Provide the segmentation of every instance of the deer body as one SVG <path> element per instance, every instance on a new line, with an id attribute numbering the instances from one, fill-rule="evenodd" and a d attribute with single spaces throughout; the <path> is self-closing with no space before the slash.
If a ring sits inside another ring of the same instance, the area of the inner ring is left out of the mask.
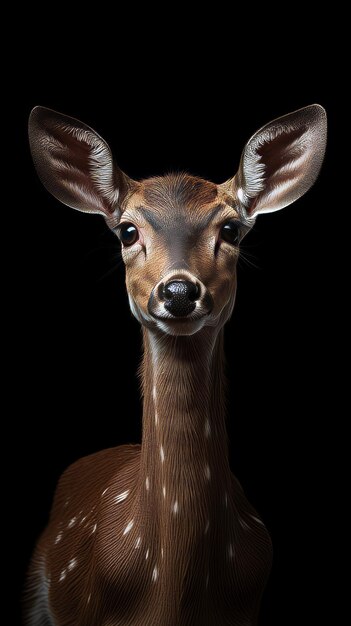
<path id="1" fill-rule="evenodd" d="M 270 569 L 271 549 L 267 532 L 232 475 L 228 465 L 224 415 L 216 397 L 222 398 L 221 336 L 214 351 L 212 364 L 204 365 L 205 354 L 198 354 L 199 362 L 190 362 L 189 346 L 178 346 L 180 364 L 185 356 L 185 370 L 174 371 L 175 356 L 171 346 L 164 346 L 169 367 L 163 362 L 161 377 L 173 377 L 167 394 L 163 380 L 153 383 L 157 377 L 147 336 L 144 369 L 143 448 L 128 446 L 104 451 L 81 460 L 67 470 L 60 483 L 48 534 L 42 546 L 51 546 L 44 557 L 52 580 L 61 581 L 52 592 L 52 608 L 60 623 L 103 624 L 243 624 L 256 615 L 260 596 Z M 198 388 L 207 379 L 208 398 L 205 393 L 199 407 Z M 189 387 L 186 403 L 182 394 L 177 398 L 173 389 L 184 390 L 184 385 Z M 159 402 L 158 394 L 165 394 Z"/>
<path id="2" fill-rule="evenodd" d="M 279 132 L 268 140 L 277 140 L 277 163 L 254 169 L 239 172 L 235 180 L 219 186 L 181 173 L 136 183 L 112 168 L 106 143 L 80 122 L 41 108 L 32 113 L 31 141 L 33 157 L 45 186 L 68 205 L 101 212 L 122 240 L 131 310 L 143 326 L 144 351 L 142 371 L 143 395 L 143 434 L 141 446 L 127 446 L 106 450 L 80 460 L 64 472 L 58 487 L 49 524 L 37 546 L 29 578 L 28 626 L 158 626 L 219 625 L 256 626 L 261 597 L 271 566 L 271 543 L 266 529 L 229 469 L 224 405 L 223 326 L 233 310 L 236 287 L 236 266 L 239 240 L 252 225 L 254 215 L 265 192 L 264 172 L 269 171 L 268 182 L 279 172 L 286 174 L 284 196 L 288 195 L 297 176 L 291 158 L 303 160 L 312 185 L 322 159 L 324 143 L 316 140 L 311 129 L 317 128 L 317 138 L 325 135 L 324 112 L 315 104 L 300 121 L 301 111 L 286 125 L 288 140 Z M 272 188 L 263 203 L 272 202 Z M 289 167 L 281 159 L 288 151 Z M 283 183 L 278 180 L 276 202 Z M 300 179 L 299 189 L 306 190 Z"/>

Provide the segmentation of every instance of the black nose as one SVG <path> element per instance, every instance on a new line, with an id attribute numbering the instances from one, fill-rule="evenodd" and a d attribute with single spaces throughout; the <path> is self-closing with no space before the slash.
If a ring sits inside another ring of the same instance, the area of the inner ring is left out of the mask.
<path id="1" fill-rule="evenodd" d="M 165 300 L 164 306 L 171 314 L 177 317 L 186 316 L 194 310 L 196 306 L 195 301 L 199 296 L 199 288 L 195 283 L 183 280 L 173 280 L 164 285 L 162 291 L 162 295 Z"/>

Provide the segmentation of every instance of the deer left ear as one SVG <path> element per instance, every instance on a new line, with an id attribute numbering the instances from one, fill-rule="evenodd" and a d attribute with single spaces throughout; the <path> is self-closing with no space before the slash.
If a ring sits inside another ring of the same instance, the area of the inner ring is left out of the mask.
<path id="1" fill-rule="evenodd" d="M 247 143 L 243 151 L 239 168 L 235 177 L 223 185 L 226 191 L 238 199 L 248 217 L 254 217 L 258 214 L 276 211 L 285 207 L 301 197 L 313 184 L 318 176 L 323 159 L 326 145 L 327 126 L 326 111 L 319 105 L 315 104 L 301 109 L 270 122 L 255 133 Z"/>
<path id="2" fill-rule="evenodd" d="M 29 136 L 31 151 L 34 163 L 41 181 L 51 194 L 64 204 L 81 211 L 102 214 L 110 224 L 117 220 L 123 198 L 130 188 L 136 184 L 121 171 L 114 162 L 111 151 L 107 143 L 91 128 L 80 121 L 44 107 L 35 107 L 30 114 L 29 123 Z"/>

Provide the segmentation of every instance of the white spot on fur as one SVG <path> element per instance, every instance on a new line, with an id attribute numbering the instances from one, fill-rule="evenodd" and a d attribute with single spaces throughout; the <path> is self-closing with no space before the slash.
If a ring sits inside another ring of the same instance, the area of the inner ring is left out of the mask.
<path id="1" fill-rule="evenodd" d="M 96 522 L 92 528 L 92 530 L 91 534 L 95 533 L 97 528 L 97 525 Z"/>
<path id="2" fill-rule="evenodd" d="M 129 490 L 126 490 L 126 491 L 120 494 L 115 497 L 115 502 L 118 503 L 126 499 L 129 493 Z"/>
<path id="3" fill-rule="evenodd" d="M 161 461 L 163 464 L 165 457 L 164 450 L 162 444 L 160 447 L 160 453 Z"/>
<path id="4" fill-rule="evenodd" d="M 206 465 L 205 468 L 205 475 L 208 481 L 211 477 L 211 473 L 209 465 Z"/>
<path id="5" fill-rule="evenodd" d="M 205 434 L 206 438 L 210 438 L 209 437 L 211 433 L 211 428 L 210 423 L 208 417 L 205 422 Z"/>
<path id="6" fill-rule="evenodd" d="M 76 567 L 77 563 L 77 559 L 75 558 L 74 558 L 69 562 L 67 570 L 68 569 L 70 571 Z"/>
<path id="7" fill-rule="evenodd" d="M 232 559 L 234 555 L 234 551 L 233 546 L 231 543 L 228 546 L 228 555 L 230 559 Z"/>
<path id="8" fill-rule="evenodd" d="M 78 518 L 74 517 L 69 521 L 68 526 L 68 528 L 72 528 L 75 524 L 77 519 Z"/>
<path id="9" fill-rule="evenodd" d="M 55 542 L 53 543 L 57 544 L 61 541 L 62 537 L 62 532 L 60 531 L 56 537 Z"/>
<path id="10" fill-rule="evenodd" d="M 177 514 L 179 509 L 178 502 L 179 501 L 175 501 L 172 507 L 173 513 L 176 514 Z"/>
<path id="11" fill-rule="evenodd" d="M 161 549 L 161 556 L 162 560 L 164 556 L 164 551 L 162 547 Z"/>
<path id="12" fill-rule="evenodd" d="M 102 493 L 101 495 L 104 496 L 106 492 L 107 492 L 109 488 L 107 487 Z"/>
<path id="13" fill-rule="evenodd" d="M 146 561 L 147 560 L 149 556 L 149 549 L 147 549 L 145 557 Z"/>
<path id="14" fill-rule="evenodd" d="M 162 491 L 163 491 L 163 496 L 165 500 L 166 494 L 166 488 L 164 484 Z"/>
<path id="15" fill-rule="evenodd" d="M 65 581 L 66 575 L 66 570 L 65 569 L 63 570 L 62 571 L 60 575 L 59 580 L 61 583 L 64 579 Z"/>
<path id="16" fill-rule="evenodd" d="M 152 394 L 155 405 L 156 403 L 156 386 L 153 386 Z"/>
<path id="17" fill-rule="evenodd" d="M 242 188 L 239 187 L 237 191 L 237 195 L 238 197 L 240 202 L 243 203 L 244 203 L 245 197 L 244 199 L 244 194 Z"/>
<path id="18" fill-rule="evenodd" d="M 155 583 L 158 577 L 158 570 L 156 565 L 153 570 L 152 579 Z"/>
<path id="19" fill-rule="evenodd" d="M 135 548 L 136 549 L 140 547 L 141 543 L 141 537 L 139 536 L 136 541 Z"/>
<path id="20" fill-rule="evenodd" d="M 155 412 L 155 423 L 157 427 L 158 424 L 158 414 L 156 410 Z"/>
<path id="21" fill-rule="evenodd" d="M 87 600 L 87 604 L 89 604 L 91 599 L 91 593 L 89 593 Z"/>
<path id="22" fill-rule="evenodd" d="M 204 534 L 205 533 L 206 535 L 209 529 L 210 523 L 209 518 L 206 523 Z"/>
<path id="23" fill-rule="evenodd" d="M 87 518 L 86 514 L 85 517 L 84 515 L 80 522 L 81 525 Z"/>
<path id="24" fill-rule="evenodd" d="M 264 526 L 264 523 L 258 518 L 256 516 L 250 515 L 250 517 L 256 521 L 258 523 L 263 526 Z"/>
<path id="25" fill-rule="evenodd" d="M 130 531 L 132 528 L 134 524 L 134 520 L 132 519 L 127 525 L 125 529 L 124 530 L 123 535 L 125 535 L 130 532 Z"/>
<path id="26" fill-rule="evenodd" d="M 146 490 L 149 490 L 150 484 L 149 479 L 147 476 L 145 482 Z"/>

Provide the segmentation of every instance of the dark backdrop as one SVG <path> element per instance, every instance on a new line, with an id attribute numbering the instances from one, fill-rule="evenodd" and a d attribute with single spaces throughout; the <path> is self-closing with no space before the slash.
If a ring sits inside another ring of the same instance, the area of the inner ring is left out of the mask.
<path id="1" fill-rule="evenodd" d="M 307 195 L 281 212 L 260 217 L 243 244 L 244 257 L 239 264 L 238 293 L 234 315 L 226 329 L 226 347 L 230 396 L 228 424 L 232 468 L 272 535 L 275 565 L 262 603 L 261 626 L 278 626 L 320 623 L 330 578 L 326 563 L 325 539 L 329 524 L 324 496 L 326 485 L 325 451 L 330 435 L 318 412 L 324 392 L 325 344 L 319 328 L 326 324 L 326 285 L 330 281 L 324 257 L 328 239 L 334 119 L 330 83 L 315 76 L 311 65 L 293 61 L 279 77 L 265 73 L 254 81 L 247 68 L 217 66 L 208 59 L 189 67 L 175 56 L 165 72 L 156 60 L 145 63 L 141 54 L 137 65 L 127 72 L 111 63 L 109 72 L 100 75 L 98 58 L 92 78 L 80 65 L 58 60 L 50 73 L 42 67 L 43 55 L 50 55 L 56 43 L 48 40 L 29 52 L 22 67 L 23 91 L 15 106 L 18 111 L 15 131 L 22 174 L 18 189 L 23 199 L 18 219 L 24 242 L 14 247 L 18 267 L 15 284 L 21 302 L 16 329 L 20 337 L 16 374 L 22 382 L 13 398 L 15 409 L 28 415 L 19 431 L 14 427 L 21 464 L 21 499 L 17 504 L 23 522 L 16 552 L 19 560 L 15 570 L 16 620 L 19 614 L 19 595 L 34 542 L 46 523 L 54 489 L 61 472 L 77 458 L 109 446 L 140 440 L 140 406 L 136 371 L 140 356 L 141 331 L 129 312 L 117 241 L 99 216 L 86 215 L 60 205 L 40 184 L 31 162 L 26 137 L 27 116 L 33 106 L 40 104 L 79 118 L 94 128 L 108 141 L 121 168 L 135 178 L 182 169 L 220 183 L 236 171 L 242 147 L 251 134 L 267 121 L 315 101 L 325 106 L 329 114 L 330 128 L 329 148 L 320 178 Z"/>

